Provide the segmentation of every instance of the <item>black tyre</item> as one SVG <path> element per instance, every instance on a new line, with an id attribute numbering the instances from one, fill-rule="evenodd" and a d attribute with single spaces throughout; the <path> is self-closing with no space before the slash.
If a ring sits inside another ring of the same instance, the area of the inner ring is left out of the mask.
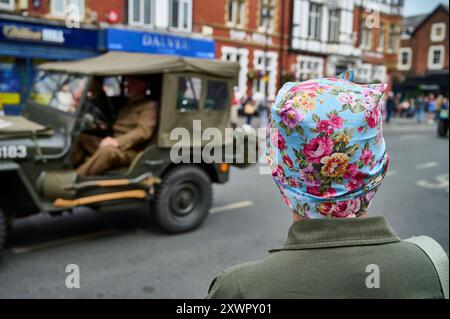
<path id="1" fill-rule="evenodd" d="M 155 193 L 155 197 L 152 202 L 152 211 L 154 219 L 163 230 L 168 233 L 179 233 L 192 230 L 200 226 L 208 215 L 212 202 L 212 188 L 211 181 L 207 173 L 200 168 L 192 165 L 185 165 L 183 166 L 175 167 L 165 174 L 157 188 Z"/>
<path id="2" fill-rule="evenodd" d="M 7 221 L 5 216 L 2 210 L 0 208 L 0 253 L 2 251 L 6 241 L 7 233 Z"/>
<path id="3" fill-rule="evenodd" d="M 439 137 L 446 137 L 448 131 L 449 125 L 448 121 L 445 121 L 439 120 L 438 125 L 438 133 Z"/>

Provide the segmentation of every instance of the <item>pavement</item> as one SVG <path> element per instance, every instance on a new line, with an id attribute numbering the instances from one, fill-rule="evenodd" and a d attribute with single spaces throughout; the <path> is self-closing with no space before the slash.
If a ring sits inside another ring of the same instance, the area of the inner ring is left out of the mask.
<path id="1" fill-rule="evenodd" d="M 206 294 L 211 280 L 223 270 L 235 264 L 260 258 L 266 255 L 268 249 L 278 247 L 285 240 L 292 218 L 269 175 L 259 175 L 259 166 L 244 170 L 232 169 L 229 184 L 214 186 L 214 207 L 202 227 L 193 232 L 172 236 L 161 233 L 149 220 L 149 211 L 118 211 L 107 213 L 98 213 L 87 210 L 77 210 L 75 214 L 54 218 L 44 215 L 38 215 L 15 222 L 10 244 L 0 263 L 0 298 L 203 298 Z M 396 119 L 393 123 L 385 126 L 385 135 L 391 155 L 391 164 L 389 173 L 371 208 L 370 215 L 384 215 L 401 239 L 417 235 L 427 235 L 436 239 L 448 253 L 449 244 L 449 138 L 437 138 L 435 125 L 417 125 L 412 120 Z M 66 288 L 67 267 L 70 263 L 78 265 L 80 272 L 80 289 L 70 289 Z"/>

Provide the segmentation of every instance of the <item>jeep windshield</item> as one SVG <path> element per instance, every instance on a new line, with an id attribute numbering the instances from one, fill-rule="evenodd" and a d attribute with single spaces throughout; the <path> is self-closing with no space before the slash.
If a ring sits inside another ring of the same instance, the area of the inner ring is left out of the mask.
<path id="1" fill-rule="evenodd" d="M 75 115 L 83 102 L 82 100 L 87 88 L 89 77 L 84 75 L 77 75 L 59 72 L 40 71 L 35 78 L 29 97 L 24 110 L 23 115 L 30 120 L 51 128 L 57 130 L 72 131 L 75 121 Z"/>
<path id="2" fill-rule="evenodd" d="M 80 101 L 86 87 L 87 81 L 87 76 L 71 75 L 63 73 L 45 72 L 42 71 L 38 73 L 32 89 L 31 96 L 31 100 L 38 104 L 51 107 L 59 110 L 65 112 L 75 113 L 80 103 Z"/>

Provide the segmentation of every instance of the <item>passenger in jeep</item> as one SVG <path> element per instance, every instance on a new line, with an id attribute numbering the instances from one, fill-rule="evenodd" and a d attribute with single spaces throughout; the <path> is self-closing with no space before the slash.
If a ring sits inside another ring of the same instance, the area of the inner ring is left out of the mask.
<path id="1" fill-rule="evenodd" d="M 75 166 L 84 163 L 77 168 L 77 174 L 81 176 L 91 176 L 100 175 L 109 170 L 130 165 L 136 156 L 145 146 L 145 142 L 149 141 L 155 132 L 157 124 L 158 102 L 150 100 L 146 93 L 148 89 L 146 82 L 142 79 L 138 77 L 128 77 L 125 82 L 125 88 L 127 96 L 129 99 L 127 104 L 118 110 L 117 118 L 112 126 L 113 130 L 112 136 L 101 138 L 97 136 L 84 133 L 80 134 L 71 157 L 71 161 Z M 84 158 L 91 156 L 88 160 L 83 163 Z"/>

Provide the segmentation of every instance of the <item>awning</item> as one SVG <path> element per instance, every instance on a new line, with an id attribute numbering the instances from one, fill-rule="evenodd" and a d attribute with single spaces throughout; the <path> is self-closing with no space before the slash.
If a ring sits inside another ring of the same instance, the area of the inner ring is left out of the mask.
<path id="1" fill-rule="evenodd" d="M 205 59 L 187 58 L 178 56 L 145 54 L 141 53 L 115 52 L 110 52 L 100 56 L 88 59 L 72 62 L 66 62 L 46 63 L 39 66 L 39 70 L 55 71 L 100 76 L 136 75 L 141 74 L 171 73 L 176 72 L 194 72 L 216 76 L 224 78 L 237 78 L 239 71 L 239 64 L 236 63 Z"/>
<path id="2" fill-rule="evenodd" d="M 449 71 L 439 73 L 431 73 L 425 76 L 421 76 L 409 77 L 404 81 L 396 85 L 396 88 L 401 90 L 410 89 L 417 89 L 425 91 L 448 91 Z"/>

